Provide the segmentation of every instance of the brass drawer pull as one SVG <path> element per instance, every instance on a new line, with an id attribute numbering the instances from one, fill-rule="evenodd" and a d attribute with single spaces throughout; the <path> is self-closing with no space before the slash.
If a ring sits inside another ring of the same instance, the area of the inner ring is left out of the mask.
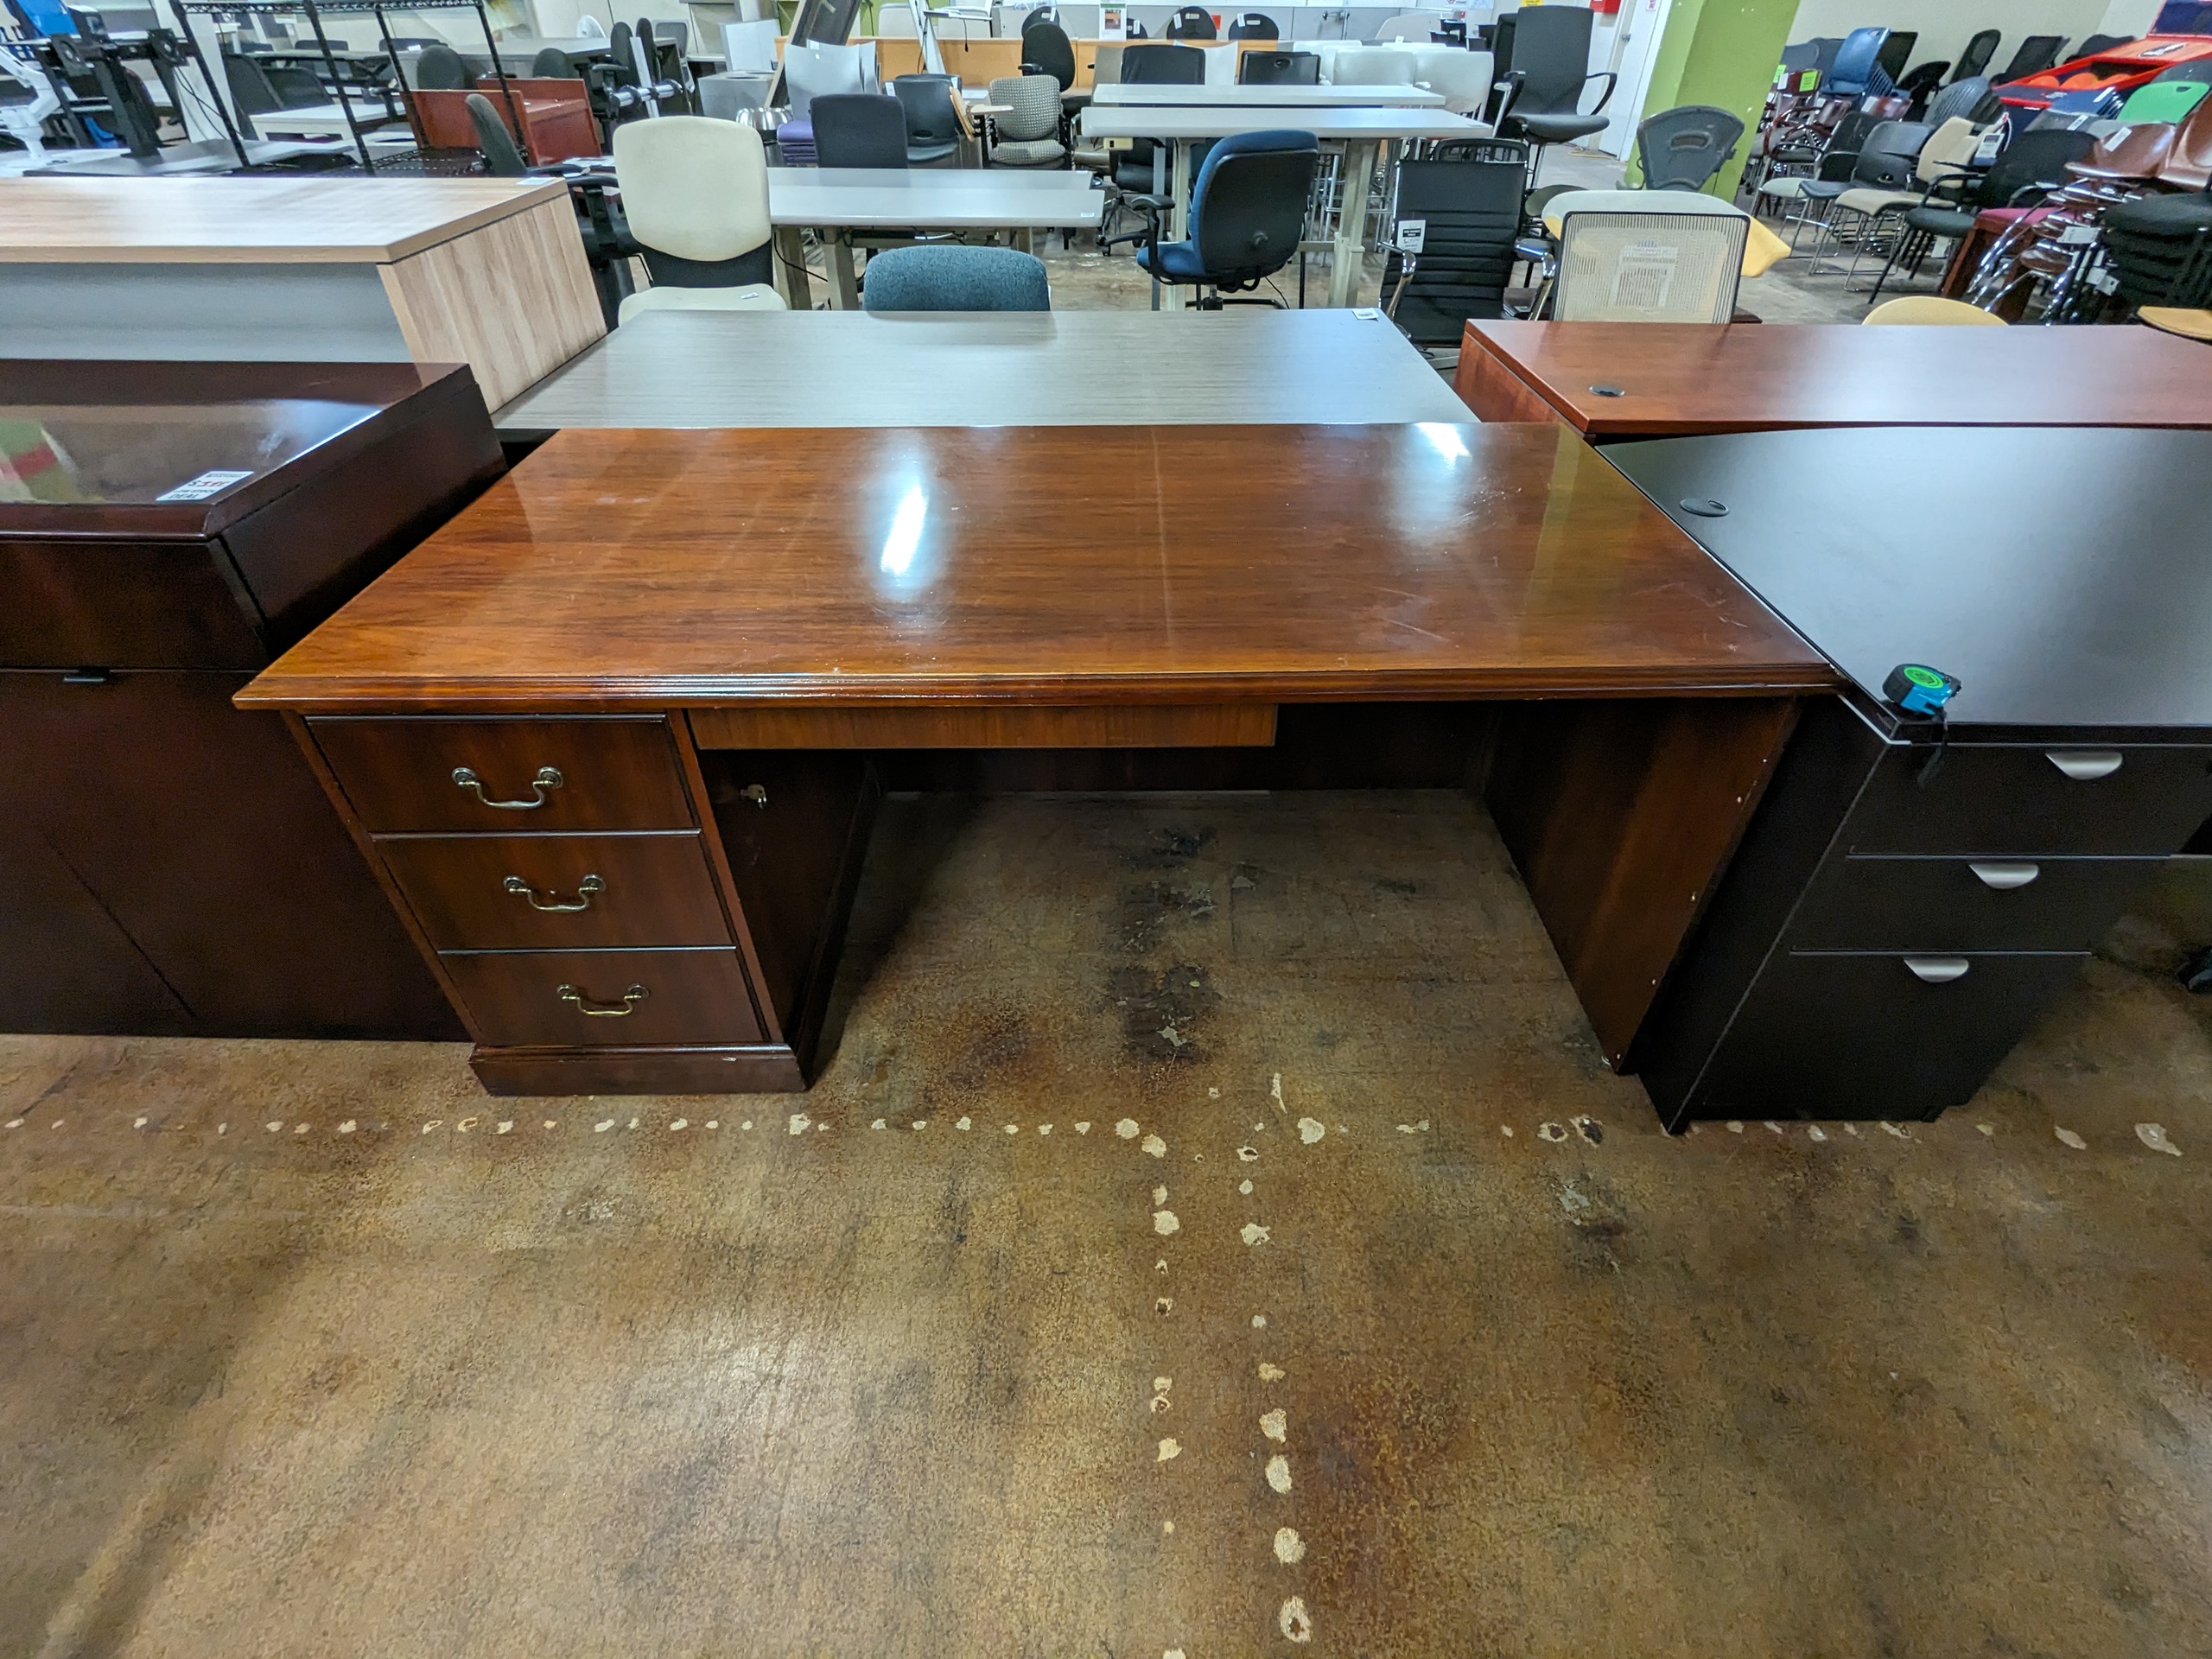
<path id="1" fill-rule="evenodd" d="M 505 877 L 502 887 L 506 893 L 525 897 L 531 909 L 547 913 L 567 913 L 585 912 L 590 908 L 592 897 L 606 891 L 606 882 L 595 874 L 588 874 L 577 884 L 577 899 L 572 902 L 559 899 L 556 896 L 550 899 L 542 899 L 537 891 L 521 877 L 513 875 Z"/>
<path id="2" fill-rule="evenodd" d="M 533 798 L 527 799 L 496 799 L 487 794 L 479 776 L 469 766 L 456 767 L 451 774 L 454 784 L 465 790 L 473 790 L 482 804 L 499 810 L 536 810 L 547 804 L 549 791 L 563 787 L 564 780 L 562 772 L 552 766 L 540 767 L 533 779 Z"/>
<path id="3" fill-rule="evenodd" d="M 562 1000 L 574 1003 L 583 1015 L 595 1017 L 625 1017 L 635 1011 L 635 1004 L 645 999 L 648 994 L 642 985 L 633 984 L 625 993 L 619 1005 L 593 1002 L 574 985 L 563 985 L 558 988 L 556 995 Z"/>

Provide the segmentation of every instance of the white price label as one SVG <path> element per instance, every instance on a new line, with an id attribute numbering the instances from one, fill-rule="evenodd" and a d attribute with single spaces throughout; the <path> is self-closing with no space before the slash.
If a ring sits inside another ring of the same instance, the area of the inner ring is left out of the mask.
<path id="1" fill-rule="evenodd" d="M 1425 245 L 1426 220 L 1400 220 L 1396 226 L 1395 245 L 1402 252 L 1417 254 L 1422 251 Z"/>
<path id="2" fill-rule="evenodd" d="M 251 469 L 238 470 L 210 469 L 156 498 L 158 503 L 205 501 L 226 488 L 254 476 Z"/>

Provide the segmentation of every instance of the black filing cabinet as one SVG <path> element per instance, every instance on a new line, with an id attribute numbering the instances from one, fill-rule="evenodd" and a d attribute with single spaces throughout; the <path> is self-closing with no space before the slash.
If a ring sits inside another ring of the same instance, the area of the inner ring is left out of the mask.
<path id="1" fill-rule="evenodd" d="M 1605 455 L 1847 673 L 1851 690 L 1809 705 L 1754 819 L 1630 1058 L 1669 1127 L 1716 1117 L 1929 1118 L 1969 1098 L 2044 1008 L 2066 988 L 2138 887 L 2212 819 L 2212 433 L 2168 431 L 1877 429 L 1665 440 L 1611 446 Z M 1943 726 L 1907 718 L 1882 701 L 1882 681 L 1902 661 L 1942 668 L 1963 683 Z"/>

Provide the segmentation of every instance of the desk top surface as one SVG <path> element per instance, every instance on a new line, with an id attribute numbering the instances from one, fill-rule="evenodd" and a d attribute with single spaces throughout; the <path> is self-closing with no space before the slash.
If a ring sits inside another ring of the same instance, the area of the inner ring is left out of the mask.
<path id="1" fill-rule="evenodd" d="M 645 312 L 632 319 L 498 412 L 494 424 L 510 434 L 568 428 L 805 427 L 970 425 L 1295 424 L 1467 420 L 1465 407 L 1413 346 L 1379 314 L 1338 308 L 1288 312 L 1255 308 L 1196 318 L 1183 313 L 1077 311 L 1033 314 L 874 315 L 864 312 Z"/>
<path id="2" fill-rule="evenodd" d="M 1467 350 L 1486 350 L 1510 365 L 1578 429 L 1596 437 L 1865 425 L 2072 425 L 2212 426 L 2211 358 L 2202 345 L 2142 327 L 1868 327 L 1816 324 L 1708 325 L 1479 321 L 1469 323 Z M 1624 396 L 1599 396 L 1592 385 L 1618 387 Z"/>
<path id="3" fill-rule="evenodd" d="M 1442 94 L 1409 84 L 1357 85 L 1283 85 L 1235 84 L 1224 86 L 1179 84 L 1110 83 L 1094 89 L 1090 106 L 1219 106 L 1230 108 L 1323 106 L 1441 107 L 1446 101 Z"/>
<path id="4" fill-rule="evenodd" d="M 557 181 L 366 177 L 73 178 L 0 178 L 0 263 L 378 263 L 399 259 L 548 200 L 563 200 L 567 187 Z"/>
<path id="5" fill-rule="evenodd" d="M 1557 426 L 1418 425 L 1361 427 L 980 429 L 568 432 L 556 435 L 255 682 L 244 702 L 298 709 L 611 709 L 950 698 L 1032 704 L 1733 691 L 1833 688 L 1828 665 L 1581 442 Z"/>
<path id="6" fill-rule="evenodd" d="M 1052 169 L 855 168 L 776 167 L 768 168 L 770 217 L 775 224 L 832 227 L 1024 228 L 1039 226 L 1090 226 L 1097 223 L 1106 198 L 1088 173 Z"/>
<path id="7" fill-rule="evenodd" d="M 1873 704 L 1891 667 L 1925 663 L 1958 677 L 1963 686 L 1949 709 L 1954 730 L 1986 727 L 2142 728 L 2212 728 L 2212 559 L 2206 558 L 2202 528 L 2212 517 L 2212 433 L 2155 429 L 1963 427 L 1795 430 L 1650 440 L 1612 444 L 1601 452 L 1846 671 Z M 1678 505 L 1684 499 L 1726 504 L 1724 517 L 1692 516 Z"/>
<path id="8" fill-rule="evenodd" d="M 1106 137 L 1209 138 L 1286 127 L 1313 132 L 1319 139 L 1471 138 L 1490 136 L 1491 126 L 1442 108 L 1378 107 L 1310 107 L 1290 111 L 1281 107 L 1220 104 L 1175 108 L 1135 105 L 1103 105 L 1094 102 L 1083 109 L 1079 119 L 1084 135 Z"/>

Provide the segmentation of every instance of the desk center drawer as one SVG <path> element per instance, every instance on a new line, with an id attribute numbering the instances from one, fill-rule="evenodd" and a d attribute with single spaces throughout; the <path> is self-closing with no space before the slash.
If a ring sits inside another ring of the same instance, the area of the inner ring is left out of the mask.
<path id="1" fill-rule="evenodd" d="M 670 833 L 381 837 L 378 849 L 435 948 L 448 950 L 554 950 L 726 944 L 732 941 L 697 831 Z"/>

